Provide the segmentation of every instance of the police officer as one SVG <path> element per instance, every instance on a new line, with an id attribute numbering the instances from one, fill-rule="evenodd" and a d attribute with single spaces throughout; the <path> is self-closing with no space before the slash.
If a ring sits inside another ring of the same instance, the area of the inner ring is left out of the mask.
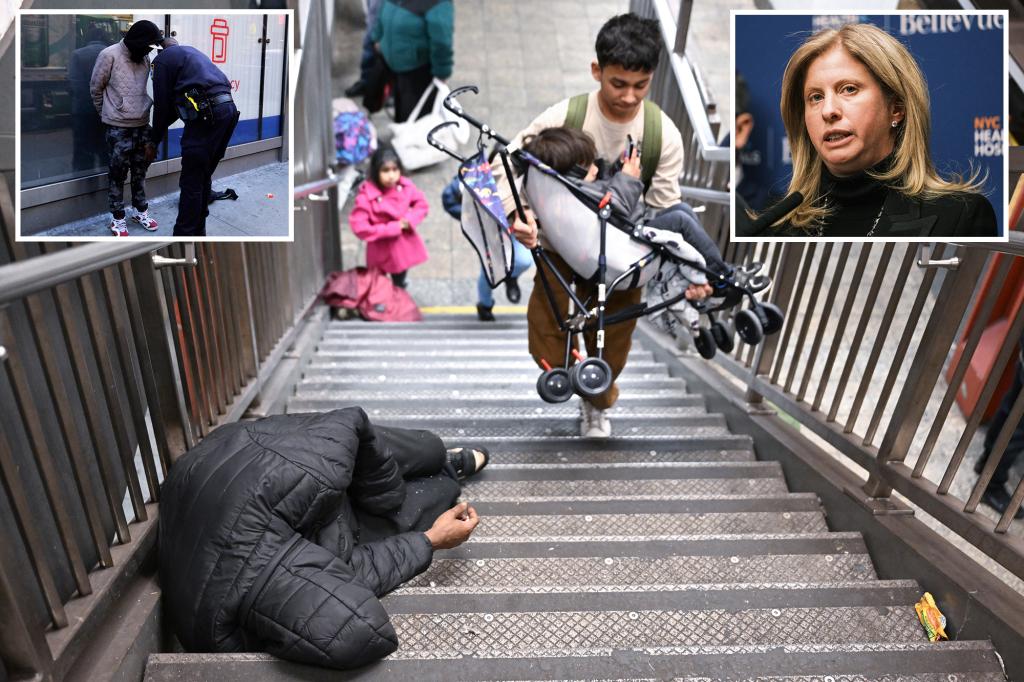
<path id="1" fill-rule="evenodd" d="M 213 173 L 222 158 L 239 118 L 239 113 L 232 99 L 230 79 L 204 54 L 192 46 L 180 45 L 172 38 L 165 38 L 162 44 L 164 49 L 154 60 L 153 80 L 154 106 L 153 139 L 156 145 L 162 140 L 169 125 L 180 117 L 185 123 L 181 144 L 182 166 L 179 182 L 180 191 L 178 216 L 174 228 L 173 236 L 204 236 Z"/>

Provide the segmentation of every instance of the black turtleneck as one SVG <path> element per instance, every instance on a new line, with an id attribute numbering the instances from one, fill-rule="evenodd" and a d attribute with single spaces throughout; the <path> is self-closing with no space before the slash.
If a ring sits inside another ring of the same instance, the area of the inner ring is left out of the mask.
<path id="1" fill-rule="evenodd" d="M 821 236 L 835 237 L 864 236 L 871 230 L 889 191 L 885 185 L 863 171 L 850 176 L 836 177 L 822 164 L 821 193 L 831 210 L 823 222 Z M 876 173 L 885 172 L 893 161 L 891 155 L 868 170 Z"/>

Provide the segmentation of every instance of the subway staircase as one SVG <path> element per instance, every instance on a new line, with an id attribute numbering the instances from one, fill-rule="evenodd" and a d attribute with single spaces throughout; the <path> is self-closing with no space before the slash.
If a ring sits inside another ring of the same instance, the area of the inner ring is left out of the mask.
<path id="1" fill-rule="evenodd" d="M 400 639 L 400 649 L 388 659 L 359 671 L 340 673 L 281 662 L 266 655 L 157 654 L 149 657 L 145 679 L 151 682 L 362 679 L 439 680 L 566 680 L 659 679 L 996 681 L 1006 679 L 989 641 L 928 642 L 913 609 L 923 590 L 912 580 L 879 580 L 861 535 L 829 531 L 825 512 L 815 494 L 789 493 L 778 462 L 757 461 L 750 437 L 730 432 L 722 416 L 706 412 L 702 396 L 687 393 L 685 382 L 636 343 L 620 383 L 623 395 L 611 414 L 614 437 L 604 442 L 578 438 L 578 399 L 556 406 L 541 402 L 533 388 L 539 372 L 527 354 L 525 319 L 505 317 L 490 325 L 451 315 L 430 317 L 421 324 L 330 323 L 287 409 L 291 412 L 319 411 L 361 404 L 374 423 L 431 429 L 450 443 L 480 443 L 492 450 L 491 466 L 464 486 L 464 495 L 479 511 L 482 521 L 470 541 L 455 549 L 437 552 L 430 569 L 383 599 Z"/>

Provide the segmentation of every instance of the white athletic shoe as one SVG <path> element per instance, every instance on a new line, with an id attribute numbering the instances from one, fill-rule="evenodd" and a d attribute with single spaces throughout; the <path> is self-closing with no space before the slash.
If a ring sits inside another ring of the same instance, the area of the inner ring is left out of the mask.
<path id="1" fill-rule="evenodd" d="M 126 237 L 130 236 L 127 227 L 125 218 L 120 218 L 122 219 L 112 218 L 109 228 L 113 235 L 119 237 Z"/>
<path id="2" fill-rule="evenodd" d="M 148 211 L 136 211 L 132 217 L 132 219 L 138 223 L 148 231 L 155 231 L 158 227 L 157 221 L 149 216 Z"/>
<path id="3" fill-rule="evenodd" d="M 583 438 L 608 438 L 611 434 L 611 425 L 605 411 L 594 407 L 588 402 L 581 400 L 581 414 L 580 433 Z"/>

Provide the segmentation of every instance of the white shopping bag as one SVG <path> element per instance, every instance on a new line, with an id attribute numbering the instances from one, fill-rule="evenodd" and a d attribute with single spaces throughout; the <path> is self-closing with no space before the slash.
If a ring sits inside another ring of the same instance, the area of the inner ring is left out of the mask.
<path id="1" fill-rule="evenodd" d="M 435 139 L 453 151 L 468 141 L 470 133 L 469 124 L 443 107 L 443 100 L 452 91 L 446 84 L 435 78 L 430 86 L 426 89 L 405 123 L 391 123 L 390 128 L 393 134 L 391 143 L 406 170 L 414 170 L 439 163 L 449 158 L 446 154 L 430 145 L 426 140 L 427 133 L 435 127 L 447 121 L 455 121 L 459 125 L 446 127 L 435 135 Z M 435 90 L 436 94 L 431 112 L 423 114 L 422 110 L 428 97 Z"/>

